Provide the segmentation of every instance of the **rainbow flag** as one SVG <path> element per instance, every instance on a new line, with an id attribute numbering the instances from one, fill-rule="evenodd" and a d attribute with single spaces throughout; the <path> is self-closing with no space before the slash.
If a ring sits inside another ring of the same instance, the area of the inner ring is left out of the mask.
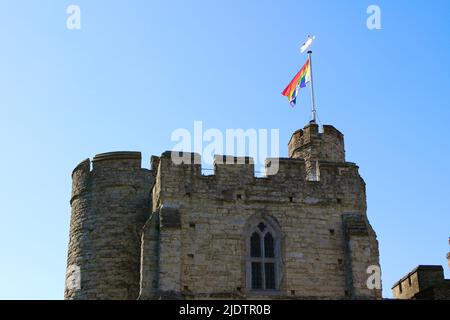
<path id="1" fill-rule="evenodd" d="M 310 82 L 311 78 L 310 67 L 310 60 L 308 59 L 301 69 L 283 91 L 282 94 L 283 95 L 287 97 L 292 107 L 294 107 L 296 103 L 296 100 L 299 89 L 305 87 L 306 83 Z"/>

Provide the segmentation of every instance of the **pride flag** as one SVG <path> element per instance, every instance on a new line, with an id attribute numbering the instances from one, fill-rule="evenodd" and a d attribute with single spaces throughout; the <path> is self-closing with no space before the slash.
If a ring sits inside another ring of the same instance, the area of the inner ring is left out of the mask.
<path id="1" fill-rule="evenodd" d="M 292 107 L 294 107 L 296 103 L 296 100 L 299 89 L 305 87 L 306 83 L 310 82 L 311 78 L 310 65 L 310 60 L 308 59 L 301 69 L 283 91 L 282 94 L 283 95 L 287 97 Z"/>

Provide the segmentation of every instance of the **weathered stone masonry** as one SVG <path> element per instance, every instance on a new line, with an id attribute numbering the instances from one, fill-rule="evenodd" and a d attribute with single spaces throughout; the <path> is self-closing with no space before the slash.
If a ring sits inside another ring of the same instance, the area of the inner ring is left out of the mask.
<path id="1" fill-rule="evenodd" d="M 151 171 L 141 168 L 141 160 L 140 153 L 131 152 L 102 154 L 93 158 L 93 170 L 90 172 L 90 161 L 86 160 L 76 167 L 72 175 L 73 181 L 71 205 L 72 209 L 68 258 L 68 266 L 75 265 L 80 267 L 81 281 L 81 290 L 66 290 L 65 297 L 75 299 L 135 299 L 139 294 L 140 264 L 140 241 L 141 231 L 150 211 L 151 203 L 149 196 L 149 189 L 153 183 L 153 177 Z"/>
<path id="2" fill-rule="evenodd" d="M 68 264 L 80 266 L 81 289 L 66 289 L 66 299 L 244 298 L 335 299 L 381 299 L 381 290 L 367 289 L 367 267 L 379 264 L 378 242 L 366 216 L 365 183 L 359 175 L 357 165 L 345 161 L 344 142 L 343 135 L 332 126 L 325 126 L 322 134 L 316 124 L 310 124 L 294 133 L 289 143 L 289 158 L 267 159 L 268 171 L 272 161 L 279 160 L 279 169 L 276 174 L 261 178 L 254 176 L 254 166 L 251 158 L 240 159 L 231 157 L 233 163 L 223 161 L 224 156 L 216 156 L 214 175 L 202 175 L 200 165 L 191 162 L 175 165 L 171 159 L 171 152 L 165 152 L 159 157 L 152 157 L 151 170 L 140 168 L 140 154 L 127 152 L 102 154 L 94 157 L 92 171 L 88 160 L 81 163 L 73 172 L 72 212 Z M 253 290 L 252 266 L 249 248 L 251 228 L 260 221 L 274 230 L 276 247 L 274 260 L 274 275 L 275 287 L 268 290 Z M 199 158 L 197 154 L 190 154 L 188 158 Z"/>

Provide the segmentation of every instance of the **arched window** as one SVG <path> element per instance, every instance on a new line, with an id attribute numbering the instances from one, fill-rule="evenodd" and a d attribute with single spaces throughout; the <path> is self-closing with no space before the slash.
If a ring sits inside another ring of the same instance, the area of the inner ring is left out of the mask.
<path id="1" fill-rule="evenodd" d="M 279 287 L 281 270 L 280 255 L 280 244 L 281 238 L 279 230 L 271 219 L 263 218 L 253 218 L 249 223 L 247 231 L 247 285 L 250 290 L 277 290 Z"/>

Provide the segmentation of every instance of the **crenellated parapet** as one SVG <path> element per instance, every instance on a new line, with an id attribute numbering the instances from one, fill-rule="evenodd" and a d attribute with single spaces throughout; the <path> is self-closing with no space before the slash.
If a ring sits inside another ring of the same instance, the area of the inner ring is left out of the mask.
<path id="1" fill-rule="evenodd" d="M 308 175 L 310 180 L 317 180 L 319 174 L 317 165 L 317 161 L 324 161 L 341 163 L 345 162 L 345 158 L 344 139 L 343 134 L 331 125 L 323 125 L 323 132 L 319 132 L 319 125 L 311 123 L 303 129 L 300 129 L 294 132 L 288 144 L 288 153 L 290 158 L 297 158 L 304 159 L 306 163 Z"/>
<path id="2" fill-rule="evenodd" d="M 212 174 L 202 175 L 201 156 L 195 153 L 177 152 L 177 156 L 187 159 L 197 159 L 196 163 L 173 161 L 173 155 L 172 151 L 166 151 L 159 158 L 154 157 L 156 177 L 156 182 L 154 192 L 154 210 L 159 206 L 158 198 L 170 193 L 191 194 L 205 188 L 217 196 L 221 194 L 218 190 L 225 189 L 240 189 L 244 188 L 249 190 L 261 188 L 267 191 L 273 189 L 278 198 L 281 190 L 286 190 L 285 194 L 305 194 L 314 193 L 318 195 L 323 194 L 324 199 L 332 195 L 341 202 L 345 201 L 346 190 L 351 191 L 346 194 L 349 203 L 358 204 L 361 208 L 365 208 L 365 183 L 359 175 L 358 168 L 354 163 L 342 162 L 318 161 L 318 179 L 311 182 L 308 178 L 306 160 L 299 158 L 266 158 L 266 173 L 269 173 L 265 177 L 255 176 L 254 160 L 250 157 L 239 157 L 216 155 Z"/>
<path id="3" fill-rule="evenodd" d="M 319 126 L 316 124 L 309 124 L 304 129 L 300 129 L 294 132 L 288 144 L 288 153 L 290 158 L 302 158 L 304 159 L 310 157 L 316 160 L 323 160 L 333 162 L 345 162 L 344 137 L 342 133 L 331 125 L 323 125 L 323 133 L 319 132 Z"/>

